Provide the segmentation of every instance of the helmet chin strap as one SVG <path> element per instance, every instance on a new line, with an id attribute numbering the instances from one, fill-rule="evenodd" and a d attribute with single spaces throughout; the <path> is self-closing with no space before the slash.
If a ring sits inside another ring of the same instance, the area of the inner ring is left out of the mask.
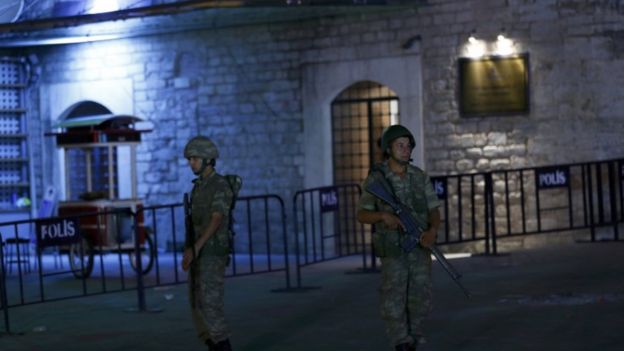
<path id="1" fill-rule="evenodd" d="M 408 161 L 404 161 L 397 158 L 393 156 L 391 158 L 398 163 L 403 166 L 405 166 L 409 164 L 412 161 L 411 157 Z"/>
<path id="2" fill-rule="evenodd" d="M 194 174 L 199 176 L 200 175 L 203 173 L 209 164 L 209 161 L 207 159 L 203 158 L 202 160 L 202 164 L 200 169 L 196 172 L 194 172 Z"/>

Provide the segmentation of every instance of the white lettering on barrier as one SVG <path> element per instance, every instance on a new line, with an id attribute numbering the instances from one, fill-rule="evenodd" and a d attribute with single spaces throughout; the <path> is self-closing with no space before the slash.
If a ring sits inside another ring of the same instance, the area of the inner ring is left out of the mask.
<path id="1" fill-rule="evenodd" d="M 434 189 L 436 193 L 436 194 L 440 196 L 445 194 L 445 190 L 444 183 L 441 181 L 436 180 L 435 182 L 434 180 Z"/>
<path id="2" fill-rule="evenodd" d="M 540 174 L 539 178 L 539 182 L 540 186 L 558 186 L 567 184 L 567 180 L 565 172 L 559 170 L 555 171 L 556 172 Z"/>
<path id="3" fill-rule="evenodd" d="M 333 192 L 323 193 L 322 196 L 322 205 L 325 206 L 333 206 L 337 205 L 338 201 L 336 193 L 332 191 Z"/>
<path id="4" fill-rule="evenodd" d="M 45 224 L 41 226 L 41 237 L 43 240 L 47 239 L 62 238 L 71 237 L 75 236 L 76 232 L 74 225 L 74 222 L 66 220 L 59 223 L 48 224 L 50 225 Z"/>

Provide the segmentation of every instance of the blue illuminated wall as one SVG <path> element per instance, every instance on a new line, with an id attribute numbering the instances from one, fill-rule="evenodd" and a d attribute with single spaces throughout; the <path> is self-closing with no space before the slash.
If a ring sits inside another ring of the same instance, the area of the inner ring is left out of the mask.
<path id="1" fill-rule="evenodd" d="M 56 116 L 49 115 L 47 88 L 51 85 L 94 82 L 117 79 L 131 81 L 133 114 L 154 122 L 155 130 L 146 135 L 138 153 L 139 194 L 150 204 L 178 202 L 183 191 L 189 189 L 192 177 L 181 154 L 185 143 L 192 136 L 202 134 L 213 138 L 222 152 L 217 169 L 225 173 L 235 172 L 245 179 L 243 194 L 276 193 L 290 201 L 294 192 L 304 187 L 306 174 L 318 172 L 313 162 L 306 163 L 305 124 L 314 122 L 314 116 L 304 118 L 303 72 L 308 65 L 399 57 L 415 54 L 409 50 L 415 45 L 422 64 L 422 76 L 415 79 L 422 90 L 418 108 L 422 113 L 422 138 L 425 168 L 433 174 L 461 173 L 621 157 L 624 148 L 623 91 L 619 89 L 624 73 L 622 45 L 618 44 L 624 31 L 624 15 L 618 8 L 599 2 L 577 6 L 574 1 L 487 4 L 476 1 L 430 1 L 429 5 L 416 10 L 302 21 L 295 23 L 268 24 L 150 36 L 82 44 L 26 49 L 18 54 L 36 54 L 41 71 L 38 80 L 30 89 L 32 142 L 36 149 L 47 154 L 35 157 L 38 192 L 55 174 L 53 143 L 41 136 Z M 503 28 L 519 50 L 530 54 L 530 112 L 524 115 L 463 118 L 459 116 L 457 98 L 457 58 L 462 56 L 468 37 L 473 31 L 491 43 Z M 320 142 L 318 147 L 332 147 Z"/>

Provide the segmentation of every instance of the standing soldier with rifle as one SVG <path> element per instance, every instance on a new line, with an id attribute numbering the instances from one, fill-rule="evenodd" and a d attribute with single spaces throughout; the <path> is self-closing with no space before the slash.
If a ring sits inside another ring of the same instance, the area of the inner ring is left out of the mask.
<path id="1" fill-rule="evenodd" d="M 422 322 L 431 310 L 432 297 L 431 280 L 431 253 L 427 248 L 435 243 L 440 222 L 439 201 L 428 176 L 424 171 L 410 164 L 412 151 L 415 146 L 415 139 L 408 129 L 400 125 L 394 125 L 385 129 L 381 138 L 381 147 L 387 160 L 372 167 L 363 187 L 365 190 L 373 182 L 383 183 L 386 190 L 405 206 L 422 229 L 418 244 L 408 250 L 402 246 L 406 240 L 405 227 L 391 206 L 368 191 L 363 191 L 359 204 L 357 218 L 360 222 L 375 225 L 373 244 L 377 256 L 381 258 L 382 266 L 382 279 L 380 289 L 380 305 L 381 315 L 385 323 L 386 331 L 397 351 L 411 351 L 424 341 Z"/>
<path id="2" fill-rule="evenodd" d="M 188 161 L 190 168 L 197 177 L 194 181 L 190 202 L 185 200 L 185 210 L 187 229 L 182 267 L 185 271 L 189 271 L 190 300 L 193 320 L 200 339 L 213 351 L 231 350 L 229 329 L 224 318 L 224 280 L 225 270 L 229 260 L 231 235 L 229 228 L 231 206 L 233 202 L 233 193 L 226 179 L 215 171 L 215 167 L 218 151 L 214 143 L 206 137 L 199 136 L 191 139 L 184 148 L 184 156 Z"/>

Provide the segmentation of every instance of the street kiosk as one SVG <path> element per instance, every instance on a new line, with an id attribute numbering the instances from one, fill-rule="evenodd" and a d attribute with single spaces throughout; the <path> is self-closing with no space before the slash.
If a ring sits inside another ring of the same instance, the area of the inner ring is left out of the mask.
<path id="1" fill-rule="evenodd" d="M 137 263 L 136 256 L 141 257 L 141 265 L 143 273 L 147 273 L 152 267 L 155 250 L 153 241 L 147 229 L 144 225 L 143 202 L 137 198 L 136 161 L 136 149 L 141 141 L 141 134 L 152 130 L 136 128 L 143 120 L 135 116 L 114 114 L 103 105 L 92 101 L 83 101 L 70 106 L 60 117 L 55 131 L 47 134 L 56 138 L 57 147 L 61 149 L 61 159 L 65 199 L 59 202 L 58 211 L 59 217 L 75 217 L 79 219 L 79 227 L 82 238 L 81 242 L 73 244 L 65 249 L 69 256 L 70 265 L 76 278 L 86 278 L 91 275 L 94 263 L 94 254 L 117 253 L 127 255 L 132 266 L 136 271 Z M 138 240 L 139 256 L 135 244 L 135 236 Z"/>

